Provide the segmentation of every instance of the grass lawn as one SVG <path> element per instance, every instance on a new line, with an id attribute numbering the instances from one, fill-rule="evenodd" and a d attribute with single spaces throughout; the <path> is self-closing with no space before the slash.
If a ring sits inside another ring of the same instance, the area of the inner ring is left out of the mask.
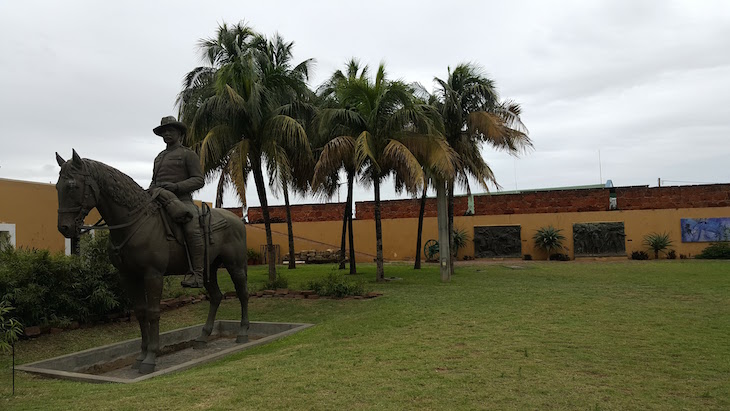
<path id="1" fill-rule="evenodd" d="M 386 275 L 402 279 L 382 284 L 373 283 L 375 266 L 359 265 L 360 275 L 370 291 L 382 291 L 384 296 L 370 300 L 325 300 L 251 299 L 251 321 L 315 322 L 316 326 L 267 345 L 192 369 L 131 385 L 96 385 L 38 378 L 20 372 L 16 377 L 16 396 L 11 396 L 10 357 L 0 356 L 0 409 L 66 410 L 213 409 L 440 409 L 681 410 L 730 410 L 730 261 L 667 261 L 573 262 L 508 262 L 478 265 L 459 265 L 451 283 L 440 283 L 438 268 L 432 264 L 417 272 L 408 265 L 386 265 Z M 24 363 L 138 336 L 137 324 L 119 323 L 43 336 L 17 345 L 18 362 Z M 168 330 L 205 321 L 206 303 L 163 313 L 162 328 Z M 329 275 L 333 266 L 302 266 L 292 272 L 281 266 L 278 271 L 289 278 L 291 288 L 303 288 L 308 280 Z M 225 300 L 218 314 L 220 319 L 238 319 L 238 300 Z M 266 266 L 250 269 L 249 282 L 254 288 L 264 282 Z M 232 290 L 229 280 L 221 284 Z"/>

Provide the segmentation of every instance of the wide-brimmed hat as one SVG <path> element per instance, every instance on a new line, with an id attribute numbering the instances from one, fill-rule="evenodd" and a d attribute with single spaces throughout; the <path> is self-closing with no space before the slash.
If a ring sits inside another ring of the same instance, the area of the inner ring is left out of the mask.
<path id="1" fill-rule="evenodd" d="M 153 131 L 156 135 L 161 136 L 165 128 L 169 127 L 173 127 L 178 129 L 183 133 L 181 134 L 186 134 L 187 128 L 185 124 L 176 120 L 175 116 L 167 116 L 162 118 L 160 126 L 154 128 Z"/>

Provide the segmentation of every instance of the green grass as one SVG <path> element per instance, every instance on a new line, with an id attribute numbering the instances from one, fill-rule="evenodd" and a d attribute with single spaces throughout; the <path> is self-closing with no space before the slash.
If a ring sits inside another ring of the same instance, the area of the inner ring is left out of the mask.
<path id="1" fill-rule="evenodd" d="M 451 283 L 441 283 L 436 265 L 414 272 L 409 265 L 387 265 L 385 274 L 403 279 L 383 284 L 373 283 L 375 266 L 358 265 L 368 288 L 385 294 L 374 300 L 327 300 L 253 299 L 249 305 L 252 321 L 312 322 L 316 326 L 281 340 L 197 368 L 131 385 L 97 385 L 45 379 L 19 373 L 15 396 L 10 396 L 10 358 L 3 355 L 0 365 L 0 409 L 119 410 L 156 409 L 454 409 L 519 409 L 613 410 L 730 409 L 730 263 L 726 261 L 681 261 L 569 262 L 506 262 L 499 264 L 458 266 Z M 78 330 L 22 342 L 17 348 L 19 362 L 27 362 L 138 336 L 135 324 L 122 323 Z M 203 322 L 207 304 L 197 304 L 163 314 L 162 328 L 166 330 Z M 289 278 L 290 288 L 300 288 L 310 280 L 328 275 L 332 266 L 303 266 L 292 272 L 281 267 L 279 271 Z M 218 318 L 238 319 L 238 300 L 225 300 Z M 249 280 L 252 287 L 264 283 L 266 266 L 252 267 Z M 229 281 L 222 281 L 223 288 L 232 289 Z"/>

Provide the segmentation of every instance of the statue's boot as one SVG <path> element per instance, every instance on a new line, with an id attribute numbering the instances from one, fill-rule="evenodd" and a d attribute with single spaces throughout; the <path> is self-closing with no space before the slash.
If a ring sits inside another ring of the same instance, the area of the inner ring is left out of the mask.
<path id="1" fill-rule="evenodd" d="M 181 283 L 182 287 L 195 288 L 203 288 L 204 286 L 203 272 L 204 266 L 204 246 L 202 236 L 198 235 L 193 241 L 188 242 L 189 253 L 193 272 L 185 279 Z"/>
<path id="2" fill-rule="evenodd" d="M 197 273 L 193 272 L 188 276 L 181 282 L 182 287 L 193 288 L 203 288 L 204 286 L 202 273 Z"/>

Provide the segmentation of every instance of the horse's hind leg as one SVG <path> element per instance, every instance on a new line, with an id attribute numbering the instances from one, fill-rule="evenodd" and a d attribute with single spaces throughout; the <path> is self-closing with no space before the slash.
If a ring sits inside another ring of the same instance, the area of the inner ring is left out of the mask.
<path id="1" fill-rule="evenodd" d="M 213 263 L 210 267 L 209 281 L 204 285 L 209 295 L 210 304 L 207 319 L 200 336 L 194 341 L 194 348 L 203 348 L 212 332 L 217 312 L 218 309 L 223 297 L 217 281 L 217 264 Z"/>
<path id="2" fill-rule="evenodd" d="M 249 319 L 248 314 L 248 300 L 249 298 L 247 284 L 247 268 L 245 260 L 241 261 L 240 259 L 234 264 L 226 264 L 226 267 L 230 275 L 241 305 L 241 319 L 239 332 L 236 341 L 238 343 L 244 343 L 248 342 Z"/>

